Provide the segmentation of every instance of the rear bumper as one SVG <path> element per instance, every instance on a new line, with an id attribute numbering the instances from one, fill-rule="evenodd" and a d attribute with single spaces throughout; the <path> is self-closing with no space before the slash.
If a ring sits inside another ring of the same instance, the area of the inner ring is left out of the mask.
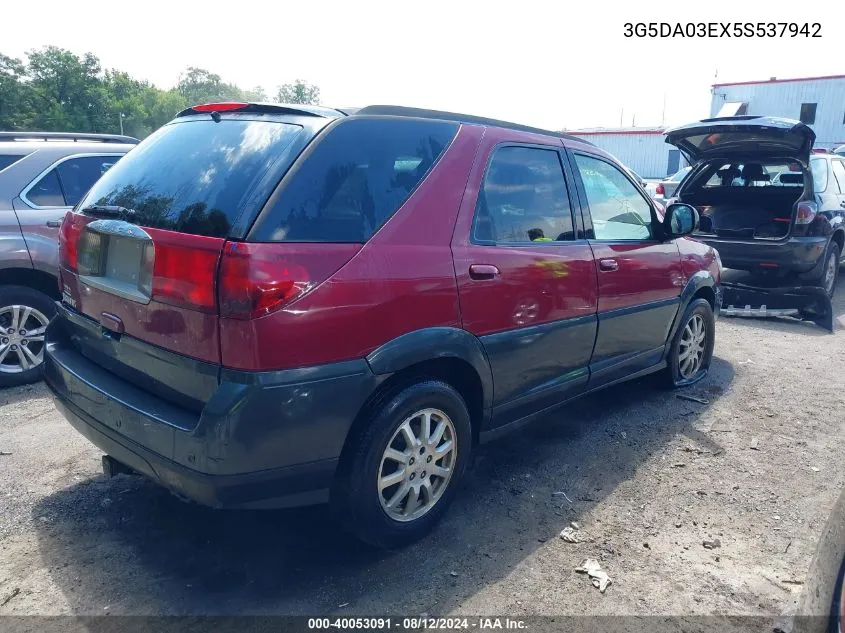
<path id="1" fill-rule="evenodd" d="M 767 271 L 798 274 L 810 272 L 819 264 L 828 241 L 828 237 L 793 237 L 783 242 L 751 241 L 735 241 L 719 239 L 697 234 L 695 238 L 718 251 L 724 267 L 748 271 Z"/>
<path id="2" fill-rule="evenodd" d="M 45 357 L 45 379 L 57 406 L 72 426 L 108 455 L 186 498 L 214 507 L 283 507 L 326 502 L 342 448 L 355 416 L 378 381 L 364 360 L 279 372 L 234 372 L 222 370 L 218 388 L 199 413 L 184 410 L 120 378 L 92 362 L 74 347 L 69 331 L 73 331 L 72 319 L 84 319 L 63 312 L 48 326 Z"/>

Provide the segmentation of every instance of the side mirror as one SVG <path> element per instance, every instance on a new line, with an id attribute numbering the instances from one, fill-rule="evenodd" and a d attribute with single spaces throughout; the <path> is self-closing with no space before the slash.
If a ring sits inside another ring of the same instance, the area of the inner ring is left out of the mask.
<path id="1" fill-rule="evenodd" d="M 669 238 L 676 238 L 691 234 L 698 228 L 699 222 L 699 213 L 693 206 L 682 203 L 672 203 L 667 206 L 662 224 L 664 233 Z"/>

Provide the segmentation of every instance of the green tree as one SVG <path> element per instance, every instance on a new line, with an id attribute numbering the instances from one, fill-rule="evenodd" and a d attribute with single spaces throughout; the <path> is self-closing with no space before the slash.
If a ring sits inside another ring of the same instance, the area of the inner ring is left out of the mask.
<path id="1" fill-rule="evenodd" d="M 280 103 L 301 104 L 319 105 L 320 101 L 320 90 L 318 86 L 310 84 L 301 79 L 297 79 L 292 83 L 282 85 L 278 87 L 276 98 L 276 102 Z"/>
<path id="2" fill-rule="evenodd" d="M 176 89 L 184 98 L 186 102 L 191 105 L 221 101 L 242 100 L 242 91 L 235 85 L 222 82 L 221 77 L 204 69 L 190 66 L 181 76 Z"/>
<path id="3" fill-rule="evenodd" d="M 26 78 L 27 72 L 26 66 L 21 60 L 0 54 L 0 129 L 32 129 L 32 119 L 35 114 L 36 92 Z"/>

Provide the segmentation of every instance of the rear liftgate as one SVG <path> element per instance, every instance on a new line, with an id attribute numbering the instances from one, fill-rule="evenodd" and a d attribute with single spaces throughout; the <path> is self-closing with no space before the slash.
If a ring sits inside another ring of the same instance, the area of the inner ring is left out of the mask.
<path id="1" fill-rule="evenodd" d="M 756 287 L 738 283 L 722 282 L 723 296 L 721 314 L 727 316 L 754 317 L 759 318 L 789 316 L 812 322 L 832 332 L 834 328 L 832 303 L 824 288 L 807 286 L 783 287 Z"/>

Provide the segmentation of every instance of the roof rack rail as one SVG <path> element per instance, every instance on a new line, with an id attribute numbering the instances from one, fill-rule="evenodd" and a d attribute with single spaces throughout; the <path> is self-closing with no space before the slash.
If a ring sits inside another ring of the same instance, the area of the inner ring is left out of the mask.
<path id="1" fill-rule="evenodd" d="M 422 118 L 452 121 L 461 123 L 493 126 L 537 134 L 567 139 L 591 145 L 589 141 L 570 135 L 558 132 L 495 119 L 449 112 L 401 106 L 379 105 L 371 105 L 358 110 L 353 114 L 360 115 L 378 115 Z"/>
<path id="2" fill-rule="evenodd" d="M 206 104 L 196 104 L 177 113 L 176 118 L 199 114 L 208 114 L 215 111 L 214 106 L 220 106 L 219 112 L 226 112 L 284 114 L 321 117 L 336 117 L 345 113 L 338 110 L 323 106 L 292 104 L 249 102 L 214 102 Z"/>
<path id="3" fill-rule="evenodd" d="M 62 132 L 0 131 L 0 141 L 21 141 L 42 140 L 46 141 L 57 140 L 65 140 L 75 142 L 96 142 L 126 144 L 138 144 L 140 140 L 131 136 L 92 133 L 78 133 Z"/>

